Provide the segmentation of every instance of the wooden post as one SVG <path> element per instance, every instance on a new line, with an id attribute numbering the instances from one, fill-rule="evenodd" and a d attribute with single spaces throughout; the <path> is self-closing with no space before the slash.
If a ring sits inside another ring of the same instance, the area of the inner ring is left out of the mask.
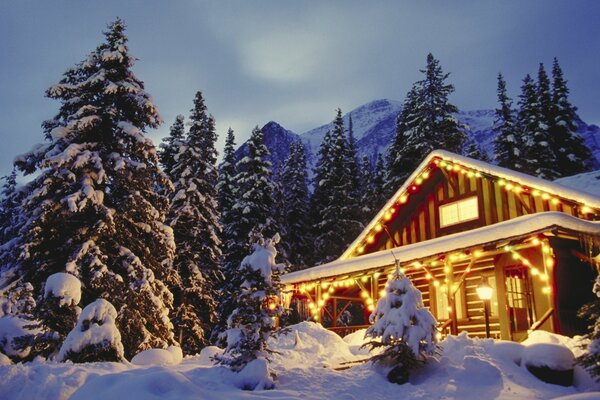
<path id="1" fill-rule="evenodd" d="M 451 262 L 447 256 L 444 262 L 444 269 L 447 287 L 447 303 L 450 308 L 449 317 L 451 321 L 450 327 L 450 331 L 452 335 L 457 335 L 458 333 L 457 315 L 456 313 L 455 294 L 453 288 L 453 274 L 453 266 Z"/>

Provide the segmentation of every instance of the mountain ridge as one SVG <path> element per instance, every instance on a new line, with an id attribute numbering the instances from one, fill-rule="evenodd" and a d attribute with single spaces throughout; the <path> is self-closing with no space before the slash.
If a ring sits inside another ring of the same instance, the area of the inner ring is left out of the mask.
<path id="1" fill-rule="evenodd" d="M 377 99 L 359 106 L 343 115 L 345 126 L 348 130 L 349 117 L 352 116 L 353 128 L 353 133 L 356 140 L 358 156 L 368 155 L 373 161 L 379 152 L 385 156 L 395 134 L 396 119 L 402 107 L 402 102 L 389 99 Z M 262 127 L 265 143 L 271 154 L 269 160 L 273 165 L 274 175 L 289 154 L 289 144 L 295 140 L 302 140 L 307 150 L 307 159 L 309 163 L 309 176 L 312 176 L 312 169 L 315 165 L 319 147 L 326 132 L 333 128 L 333 121 L 299 134 L 285 128 L 279 122 L 270 121 Z M 454 114 L 460 123 L 466 126 L 466 132 L 492 160 L 493 152 L 493 143 L 495 135 L 492 129 L 495 113 L 494 109 L 480 109 L 476 110 L 462 110 Z M 578 118 L 578 131 L 584 139 L 586 144 L 591 150 L 594 157 L 594 169 L 600 169 L 600 128 L 593 124 L 588 124 Z M 247 154 L 247 143 L 243 143 L 236 152 L 239 158 Z"/>

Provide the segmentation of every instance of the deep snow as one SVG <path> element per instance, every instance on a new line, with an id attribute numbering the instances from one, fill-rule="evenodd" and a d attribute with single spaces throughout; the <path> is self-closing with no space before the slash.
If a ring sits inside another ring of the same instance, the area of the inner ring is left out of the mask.
<path id="1" fill-rule="evenodd" d="M 389 383 L 369 364 L 348 365 L 343 363 L 364 359 L 366 351 L 358 349 L 365 331 L 353 334 L 343 339 L 313 323 L 305 322 L 291 327 L 288 333 L 271 342 L 271 346 L 279 353 L 272 356 L 272 367 L 279 375 L 275 390 L 249 392 L 238 389 L 241 377 L 225 368 L 212 366 L 211 357 L 220 350 L 210 346 L 199 355 L 186 358 L 176 366 L 152 365 L 140 366 L 129 363 L 110 363 L 78 364 L 37 361 L 28 364 L 0 365 L 0 399 L 131 399 L 327 399 L 498 399 L 550 399 L 562 396 L 580 395 L 582 389 L 589 391 L 592 387 L 576 373 L 576 379 L 581 389 L 551 385 L 538 380 L 519 364 L 522 351 L 527 345 L 537 343 L 556 343 L 575 347 L 578 341 L 545 333 L 538 333 L 524 345 L 487 339 L 471 339 L 464 334 L 447 338 L 441 342 L 440 356 L 411 377 L 411 382 L 401 386 Z M 600 394 L 582 393 L 589 398 L 600 398 Z M 571 351 L 577 354 L 579 349 L 572 347 Z"/>

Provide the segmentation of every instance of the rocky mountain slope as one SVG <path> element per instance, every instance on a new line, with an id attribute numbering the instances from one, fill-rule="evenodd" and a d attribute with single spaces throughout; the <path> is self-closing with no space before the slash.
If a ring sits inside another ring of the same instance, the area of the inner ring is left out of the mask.
<path id="1" fill-rule="evenodd" d="M 373 159 L 379 153 L 386 153 L 394 135 L 396 118 L 402 106 L 402 102 L 388 99 L 380 99 L 365 104 L 351 111 L 343 116 L 346 128 L 351 114 L 353 125 L 353 132 L 357 142 L 357 149 L 360 157 L 365 154 Z M 276 171 L 289 154 L 288 146 L 294 140 L 300 139 L 304 142 L 308 151 L 310 166 L 314 166 L 320 143 L 327 131 L 333 128 L 333 122 L 329 123 L 300 134 L 295 133 L 286 129 L 276 122 L 271 121 L 263 127 L 265 142 L 271 153 L 271 161 Z M 494 133 L 492 129 L 494 117 L 494 110 L 473 110 L 471 111 L 460 111 L 455 115 L 461 123 L 465 125 L 468 133 L 481 147 L 491 157 L 493 150 Z M 596 160 L 596 169 L 600 169 L 600 128 L 595 125 L 589 125 L 579 120 L 579 132 L 584 138 L 587 145 L 591 148 Z M 238 156 L 245 155 L 247 150 L 245 143 L 238 150 Z"/>

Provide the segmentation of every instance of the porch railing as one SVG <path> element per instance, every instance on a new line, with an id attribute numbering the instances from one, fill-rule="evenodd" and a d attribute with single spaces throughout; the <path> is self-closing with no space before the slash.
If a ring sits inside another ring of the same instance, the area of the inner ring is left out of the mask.
<path id="1" fill-rule="evenodd" d="M 537 330 L 552 316 L 554 312 L 554 308 L 549 308 L 546 312 L 538 321 L 534 322 L 528 330 L 528 332 L 532 332 Z"/>

